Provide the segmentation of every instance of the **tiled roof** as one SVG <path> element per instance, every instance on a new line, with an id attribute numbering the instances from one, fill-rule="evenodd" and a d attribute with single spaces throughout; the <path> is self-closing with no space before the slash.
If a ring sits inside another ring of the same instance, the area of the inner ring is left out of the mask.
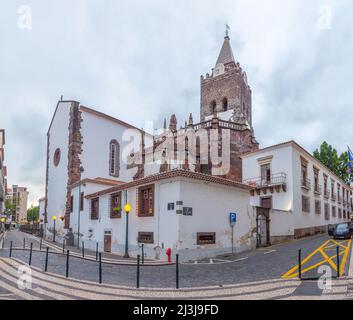
<path id="1" fill-rule="evenodd" d="M 201 173 L 198 173 L 180 169 L 177 169 L 169 171 L 152 175 L 139 179 L 129 182 L 107 189 L 91 194 L 86 196 L 86 198 L 94 198 L 103 195 L 126 189 L 137 186 L 147 184 L 161 180 L 173 178 L 178 177 L 183 177 L 197 180 L 201 181 L 214 183 L 228 186 L 240 188 L 245 190 L 249 190 L 248 186 L 239 182 L 219 177 Z"/>
<path id="2" fill-rule="evenodd" d="M 219 63 L 226 64 L 231 62 L 235 62 L 235 61 L 230 43 L 230 41 L 229 37 L 225 37 L 224 40 L 219 56 L 217 60 L 216 65 Z"/>
<path id="3" fill-rule="evenodd" d="M 110 186 L 114 186 L 123 184 L 126 182 L 110 179 L 98 177 L 93 179 L 87 178 L 84 179 L 71 185 L 70 188 L 74 188 L 80 184 L 88 183 L 104 185 Z"/>

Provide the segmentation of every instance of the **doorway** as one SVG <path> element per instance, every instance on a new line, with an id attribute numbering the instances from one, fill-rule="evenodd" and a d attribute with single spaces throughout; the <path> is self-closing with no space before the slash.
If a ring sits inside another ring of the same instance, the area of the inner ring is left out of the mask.
<path id="1" fill-rule="evenodd" d="M 262 197 L 260 200 L 260 207 L 257 207 L 256 219 L 257 237 L 257 247 L 262 247 L 271 245 L 270 240 L 270 209 L 272 206 L 272 198 L 270 197 Z"/>
<path id="2" fill-rule="evenodd" d="M 110 253 L 111 251 L 111 238 L 112 238 L 111 234 L 106 234 L 108 233 L 104 234 L 104 252 L 106 252 Z"/>

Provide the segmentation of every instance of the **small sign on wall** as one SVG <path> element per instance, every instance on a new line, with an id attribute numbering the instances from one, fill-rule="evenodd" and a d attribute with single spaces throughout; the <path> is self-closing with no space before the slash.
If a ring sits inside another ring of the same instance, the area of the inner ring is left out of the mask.
<path id="1" fill-rule="evenodd" d="M 174 210 L 175 206 L 174 207 L 174 202 L 170 203 L 168 203 L 168 211 Z"/>
<path id="2" fill-rule="evenodd" d="M 190 216 L 192 216 L 192 208 L 190 207 L 183 207 L 183 215 Z"/>

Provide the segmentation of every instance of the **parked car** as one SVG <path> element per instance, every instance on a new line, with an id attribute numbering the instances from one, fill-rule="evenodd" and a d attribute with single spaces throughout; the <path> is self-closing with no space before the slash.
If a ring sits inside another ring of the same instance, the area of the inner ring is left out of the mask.
<path id="1" fill-rule="evenodd" d="M 328 234 L 329 236 L 333 236 L 334 235 L 334 231 L 336 227 L 334 226 L 336 225 L 333 225 L 329 224 L 328 227 Z"/>
<path id="2" fill-rule="evenodd" d="M 341 223 L 343 224 L 338 224 L 333 233 L 333 238 L 336 239 L 350 239 L 352 235 L 352 229 L 351 229 L 349 224 L 347 223 Z"/>

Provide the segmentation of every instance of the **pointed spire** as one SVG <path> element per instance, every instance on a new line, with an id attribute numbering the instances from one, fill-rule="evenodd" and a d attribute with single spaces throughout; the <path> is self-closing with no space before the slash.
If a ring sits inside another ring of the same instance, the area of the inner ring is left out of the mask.
<path id="1" fill-rule="evenodd" d="M 192 113 L 190 113 L 189 118 L 188 124 L 191 126 L 193 125 L 193 118 Z"/>
<path id="2" fill-rule="evenodd" d="M 169 128 L 169 130 L 174 131 L 178 130 L 177 129 L 177 120 L 175 114 L 173 114 L 170 119 Z"/>
<path id="3" fill-rule="evenodd" d="M 230 43 L 230 39 L 228 35 L 228 30 L 227 33 L 225 37 L 224 36 L 224 41 L 219 55 L 217 60 L 216 65 L 220 63 L 224 64 L 224 65 L 231 62 L 235 62 L 232 49 Z"/>

